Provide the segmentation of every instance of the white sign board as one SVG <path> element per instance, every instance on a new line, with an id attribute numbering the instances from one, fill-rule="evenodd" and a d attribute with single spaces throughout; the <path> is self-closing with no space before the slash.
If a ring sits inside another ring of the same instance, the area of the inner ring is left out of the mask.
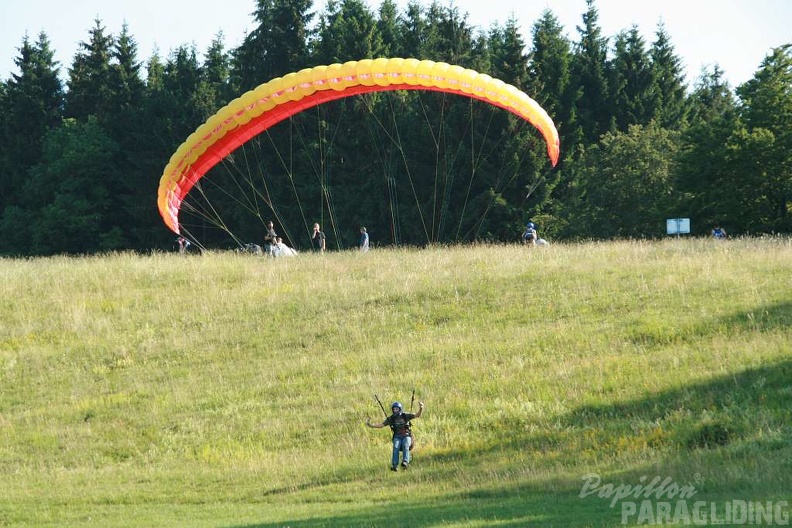
<path id="1" fill-rule="evenodd" d="M 675 219 L 667 219 L 667 234 L 671 235 L 688 234 L 690 233 L 690 218 L 677 218 Z"/>

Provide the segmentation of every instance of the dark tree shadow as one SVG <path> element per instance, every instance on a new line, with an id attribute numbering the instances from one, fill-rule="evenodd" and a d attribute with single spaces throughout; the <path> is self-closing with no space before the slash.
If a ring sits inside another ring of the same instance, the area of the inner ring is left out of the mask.
<path id="1" fill-rule="evenodd" d="M 755 456 L 780 459 L 788 468 L 786 481 L 779 484 L 783 489 L 792 489 L 792 433 L 779 438 L 762 438 L 754 433 L 755 422 L 790 433 L 792 421 L 792 358 L 768 365 L 754 368 L 623 402 L 579 407 L 561 418 L 562 425 L 574 431 L 596 426 L 599 430 L 635 430 L 635 423 L 652 424 L 666 432 L 656 440 L 660 449 L 663 442 L 673 444 L 674 452 L 713 453 L 716 461 L 728 459 L 717 454 L 718 450 L 743 445 Z M 408 489 L 399 478 L 381 480 L 381 486 L 392 486 L 394 499 L 381 505 L 362 507 L 352 513 L 283 522 L 269 522 L 240 526 L 236 528 L 271 528 L 287 526 L 297 528 L 330 526 L 353 527 L 426 527 L 454 523 L 492 524 L 501 527 L 528 527 L 621 526 L 620 513 L 605 500 L 580 498 L 582 471 L 580 476 L 554 479 L 552 484 L 507 486 L 499 489 L 473 489 L 444 496 L 441 500 L 411 502 Z M 514 434 L 483 446 L 475 455 L 483 460 L 490 456 L 501 458 L 516 450 L 536 449 L 551 443 L 562 451 L 574 448 L 563 443 L 569 441 L 552 433 L 531 433 L 513 424 L 498 424 Z M 753 319 L 758 331 L 785 329 L 792 325 L 792 303 L 786 303 L 756 311 L 762 315 Z M 636 475 L 658 473 L 657 465 L 647 464 L 643 467 L 632 467 L 610 478 L 636 483 Z M 440 466 L 455 459 L 454 453 L 421 454 L 429 464 Z M 289 490 L 273 490 L 269 495 L 322 487 L 329 483 L 314 482 L 300 484 Z M 740 314 L 722 321 L 723 324 L 747 325 L 748 315 Z M 682 412 L 691 417 L 688 421 L 676 418 Z"/>

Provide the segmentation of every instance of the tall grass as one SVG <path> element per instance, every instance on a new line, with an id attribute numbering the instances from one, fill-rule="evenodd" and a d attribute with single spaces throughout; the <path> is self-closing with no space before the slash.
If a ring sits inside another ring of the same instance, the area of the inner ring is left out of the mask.
<path id="1" fill-rule="evenodd" d="M 605 499 L 579 496 L 584 475 L 594 472 L 609 482 L 635 484 L 646 474 L 694 483 L 705 500 L 780 500 L 792 487 L 792 344 L 792 242 L 779 238 L 733 240 L 723 243 L 702 239 L 562 245 L 530 249 L 520 246 L 478 246 L 301 255 L 294 259 L 265 259 L 227 253 L 192 256 L 161 254 L 0 261 L 0 525 L 115 526 L 618 526 L 621 518 Z M 390 450 L 387 431 L 363 428 L 365 418 L 382 416 L 372 396 L 409 402 L 412 388 L 428 408 L 416 424 L 415 462 L 409 472 L 387 472 Z"/>

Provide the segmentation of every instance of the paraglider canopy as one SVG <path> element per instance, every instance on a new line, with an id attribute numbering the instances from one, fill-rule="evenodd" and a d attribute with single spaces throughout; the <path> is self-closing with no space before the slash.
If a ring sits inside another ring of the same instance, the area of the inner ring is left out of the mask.
<path id="1" fill-rule="evenodd" d="M 160 180 L 158 195 L 158 209 L 166 225 L 176 233 L 180 233 L 179 216 L 181 204 L 192 187 L 214 166 L 238 147 L 275 124 L 303 110 L 331 100 L 369 92 L 392 90 L 431 90 L 457 94 L 484 101 L 507 110 L 533 124 L 545 139 L 548 155 L 553 166 L 558 162 L 560 148 L 558 132 L 548 114 L 529 96 L 515 87 L 485 74 L 446 63 L 426 60 L 394 58 L 379 58 L 309 68 L 274 79 L 244 94 L 221 109 L 191 134 L 172 156 Z"/>

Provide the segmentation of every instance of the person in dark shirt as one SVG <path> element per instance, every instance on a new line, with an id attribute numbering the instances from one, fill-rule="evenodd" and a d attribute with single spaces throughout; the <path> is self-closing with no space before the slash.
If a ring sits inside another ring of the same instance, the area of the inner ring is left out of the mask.
<path id="1" fill-rule="evenodd" d="M 274 250 L 276 246 L 276 240 L 278 236 L 274 229 L 273 222 L 269 220 L 266 225 L 267 231 L 264 238 L 264 251 L 267 256 L 274 256 Z"/>
<path id="2" fill-rule="evenodd" d="M 319 252 L 324 252 L 326 248 L 326 238 L 324 232 L 322 232 L 318 223 L 315 223 L 313 227 L 312 244 L 314 251 Z"/>
<path id="3" fill-rule="evenodd" d="M 392 415 L 388 416 L 382 423 L 372 423 L 368 417 L 365 425 L 372 428 L 382 428 L 388 426 L 392 429 L 393 433 L 392 441 L 393 445 L 391 468 L 392 471 L 397 471 L 399 466 L 400 452 L 401 454 L 401 464 L 402 468 L 407 469 L 410 462 L 410 447 L 412 443 L 412 435 L 410 430 L 411 420 L 421 417 L 424 407 L 424 403 L 419 401 L 419 409 L 416 414 L 403 412 L 403 405 L 399 402 L 394 402 L 391 407 L 392 409 Z"/>

